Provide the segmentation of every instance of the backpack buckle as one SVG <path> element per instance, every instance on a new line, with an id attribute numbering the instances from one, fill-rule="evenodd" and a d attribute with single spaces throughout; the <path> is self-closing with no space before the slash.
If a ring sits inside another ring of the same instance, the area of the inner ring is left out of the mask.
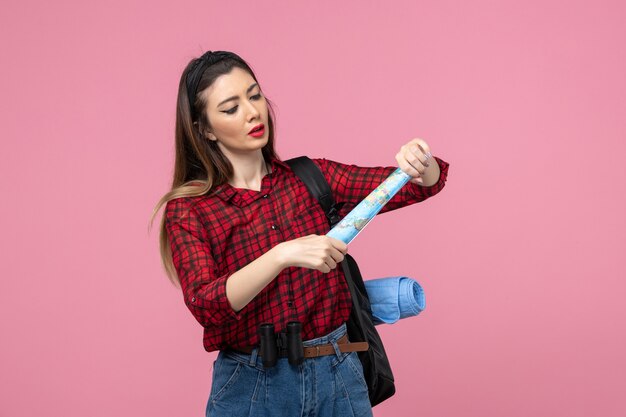
<path id="1" fill-rule="evenodd" d="M 339 209 L 337 208 L 337 204 L 334 204 L 329 210 L 327 214 L 326 213 L 328 220 L 329 218 L 331 228 L 335 226 L 341 219 L 339 216 Z M 339 205 L 340 206 L 343 204 Z"/>

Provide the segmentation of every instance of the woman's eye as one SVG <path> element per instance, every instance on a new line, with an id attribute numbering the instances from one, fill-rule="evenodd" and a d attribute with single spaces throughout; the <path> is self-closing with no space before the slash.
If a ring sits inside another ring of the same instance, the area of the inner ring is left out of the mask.
<path id="1" fill-rule="evenodd" d="M 237 109 L 238 105 L 237 105 L 232 108 L 222 112 L 229 114 L 234 114 Z M 261 94 L 259 93 L 250 97 L 255 100 L 259 100 L 261 98 Z"/>

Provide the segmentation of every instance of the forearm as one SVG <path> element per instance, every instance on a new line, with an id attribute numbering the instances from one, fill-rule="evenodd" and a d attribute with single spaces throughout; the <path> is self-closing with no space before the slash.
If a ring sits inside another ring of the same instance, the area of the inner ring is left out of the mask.
<path id="1" fill-rule="evenodd" d="M 237 312 L 242 309 L 259 293 L 286 267 L 280 255 L 280 251 L 279 244 L 231 275 L 226 282 L 226 296 L 232 308 Z"/>

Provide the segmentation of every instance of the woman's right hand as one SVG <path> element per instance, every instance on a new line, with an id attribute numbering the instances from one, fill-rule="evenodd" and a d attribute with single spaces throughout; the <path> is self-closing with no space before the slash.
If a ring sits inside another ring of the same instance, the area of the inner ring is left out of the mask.
<path id="1" fill-rule="evenodd" d="M 349 247 L 343 242 L 337 239 L 323 235 L 310 234 L 306 236 L 280 243 L 275 248 L 279 250 L 280 258 L 284 267 L 288 267 L 293 266 L 319 270 L 324 273 L 328 273 L 338 265 L 343 259 Z"/>

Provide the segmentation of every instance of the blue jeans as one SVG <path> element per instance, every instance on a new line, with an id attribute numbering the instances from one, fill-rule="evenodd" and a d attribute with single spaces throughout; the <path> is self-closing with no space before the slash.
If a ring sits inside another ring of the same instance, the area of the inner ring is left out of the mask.
<path id="1" fill-rule="evenodd" d="M 362 366 L 356 352 L 341 352 L 336 341 L 347 332 L 345 323 L 327 335 L 303 342 L 304 346 L 314 346 L 320 344 L 333 344 L 336 354 L 305 359 L 301 365 L 295 366 L 288 363 L 288 358 L 278 358 L 275 367 L 264 368 L 257 348 L 251 354 L 229 351 L 220 351 L 214 364 L 212 385 L 206 408 L 206 417 L 223 416 L 227 417 L 250 416 L 294 417 L 373 416 Z"/>

